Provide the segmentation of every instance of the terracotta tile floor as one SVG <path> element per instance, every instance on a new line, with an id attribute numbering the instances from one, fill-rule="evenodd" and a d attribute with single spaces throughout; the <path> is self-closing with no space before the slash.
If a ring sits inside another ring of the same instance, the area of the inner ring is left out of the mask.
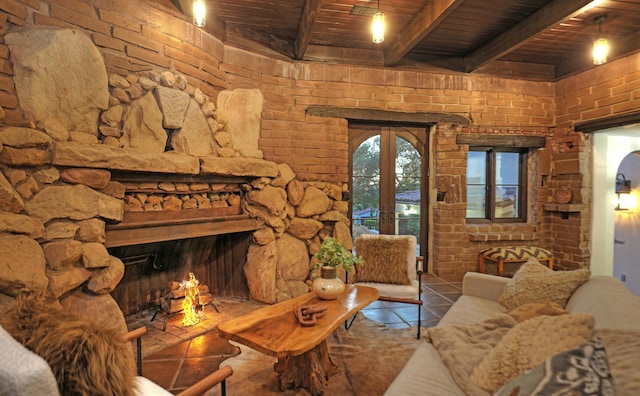
<path id="1" fill-rule="evenodd" d="M 143 339 L 143 375 L 171 392 L 175 394 L 194 383 L 219 367 L 220 363 L 226 359 L 239 353 L 239 349 L 218 336 L 216 329 L 218 324 L 234 316 L 240 315 L 255 309 L 261 305 L 245 300 L 224 299 L 215 302 L 221 313 L 210 316 L 198 325 L 186 329 L 179 325 L 180 318 L 172 317 L 167 320 L 166 329 L 162 331 L 162 319 L 150 320 L 153 312 L 127 319 L 130 330 L 145 324 L 150 332 Z M 422 294 L 424 304 L 421 308 L 421 326 L 426 327 L 434 326 L 461 294 L 461 282 L 452 282 L 430 275 L 423 275 Z M 361 311 L 368 319 L 383 323 L 390 328 L 401 328 L 417 326 L 417 307 L 413 305 L 380 301 L 376 301 Z M 176 344 L 165 348 L 163 344 L 167 345 Z"/>

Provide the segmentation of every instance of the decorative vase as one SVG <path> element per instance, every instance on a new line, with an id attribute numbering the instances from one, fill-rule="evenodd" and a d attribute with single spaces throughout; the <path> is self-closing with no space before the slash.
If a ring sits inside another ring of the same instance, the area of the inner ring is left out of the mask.
<path id="1" fill-rule="evenodd" d="M 313 290 L 315 291 L 319 298 L 329 300 L 336 299 L 338 295 L 342 294 L 345 290 L 345 286 L 343 281 L 336 276 L 336 267 L 323 266 L 321 269 L 321 275 L 313 281 L 312 286 Z"/>

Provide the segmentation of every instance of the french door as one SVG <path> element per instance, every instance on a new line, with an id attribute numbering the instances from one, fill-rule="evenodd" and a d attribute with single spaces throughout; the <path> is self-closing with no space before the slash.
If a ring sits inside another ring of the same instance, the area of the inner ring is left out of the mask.
<path id="1" fill-rule="evenodd" d="M 355 238 L 363 233 L 373 233 L 403 235 L 416 235 L 419 245 L 426 246 L 426 229 L 423 219 L 426 215 L 422 209 L 426 201 L 426 181 L 427 126 L 378 125 L 350 123 L 349 128 L 350 150 L 350 175 L 352 235 Z"/>

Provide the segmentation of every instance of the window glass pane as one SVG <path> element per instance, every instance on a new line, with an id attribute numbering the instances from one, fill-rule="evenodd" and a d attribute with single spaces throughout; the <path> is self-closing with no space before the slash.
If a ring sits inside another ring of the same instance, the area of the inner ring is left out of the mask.
<path id="1" fill-rule="evenodd" d="M 396 136 L 395 190 L 395 231 L 397 235 L 414 235 L 420 242 L 421 194 L 421 161 L 420 154 L 410 142 L 403 138 Z"/>
<path id="2" fill-rule="evenodd" d="M 488 153 L 484 151 L 469 151 L 468 156 L 466 177 L 467 179 L 467 209 L 466 218 L 486 218 L 486 194 L 487 172 L 487 157 Z"/>
<path id="3" fill-rule="evenodd" d="M 495 198 L 495 218 L 511 218 L 518 217 L 520 173 L 519 164 L 519 153 L 503 152 L 496 152 L 496 175 Z"/>
<path id="4" fill-rule="evenodd" d="M 365 227 L 369 230 L 378 231 L 380 228 L 379 209 L 380 205 L 379 201 L 380 193 L 380 136 L 376 135 L 363 142 L 355 151 L 353 155 L 353 168 L 352 181 L 353 185 L 352 210 L 352 233 L 354 237 L 359 234 L 355 231 L 359 227 Z"/>

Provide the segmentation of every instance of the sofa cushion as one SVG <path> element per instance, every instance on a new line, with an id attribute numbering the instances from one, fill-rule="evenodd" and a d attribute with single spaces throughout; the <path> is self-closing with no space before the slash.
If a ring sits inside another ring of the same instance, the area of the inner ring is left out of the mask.
<path id="1" fill-rule="evenodd" d="M 486 356 L 474 370 L 471 376 L 471 381 L 478 386 L 490 392 L 494 392 L 511 380 L 536 366 L 549 357 L 568 349 L 573 348 L 588 341 L 591 337 L 592 330 L 595 322 L 593 316 L 586 314 L 570 314 L 572 315 L 549 316 L 538 316 L 519 324 L 506 333 L 498 343 Z"/>
<path id="2" fill-rule="evenodd" d="M 618 392 L 614 388 L 614 383 L 607 360 L 607 353 L 600 339 L 596 338 L 573 349 L 556 354 L 526 373 L 513 379 L 498 391 L 494 396 L 512 396 L 537 394 L 544 395 L 552 395 L 565 394 L 575 396 L 612 396 Z"/>
<path id="3" fill-rule="evenodd" d="M 541 302 L 552 301 L 564 308 L 569 298 L 576 288 L 586 281 L 590 275 L 590 270 L 584 269 L 569 271 L 554 271 L 539 263 L 535 258 L 531 258 L 518 270 L 506 285 L 499 299 L 499 303 L 503 305 L 508 309 L 513 309 L 521 305 L 534 302 Z"/>
<path id="4" fill-rule="evenodd" d="M 580 312 L 592 314 L 596 319 L 595 329 L 609 328 L 626 329 L 640 329 L 640 307 L 640 297 L 633 295 L 620 280 L 610 276 L 594 275 L 590 279 L 575 290 L 565 308 L 569 313 L 578 313 Z"/>
<path id="5" fill-rule="evenodd" d="M 425 395 L 425 390 L 429 390 L 429 394 L 437 395 L 458 396 L 464 396 L 463 391 L 459 388 L 449 372 L 441 362 L 439 355 L 432 345 L 422 341 L 402 370 L 394 380 L 384 394 L 386 396 L 421 396 Z"/>
<path id="6" fill-rule="evenodd" d="M 597 337 L 601 338 L 608 357 L 609 367 L 615 383 L 615 387 L 617 395 L 637 395 L 640 388 L 640 354 L 640 328 L 634 330 L 624 329 L 601 329 L 594 332 Z"/>
<path id="7" fill-rule="evenodd" d="M 519 306 L 506 313 L 513 317 L 516 321 L 521 322 L 537 316 L 544 315 L 554 316 L 559 315 L 566 314 L 567 312 L 555 302 L 550 301 L 543 303 L 530 303 Z"/>
<path id="8" fill-rule="evenodd" d="M 403 285 L 410 285 L 412 281 L 416 279 L 416 237 L 411 235 L 379 235 L 365 234 L 358 237 L 355 242 L 355 248 L 358 256 L 364 260 L 364 265 L 357 265 L 355 269 L 357 282 L 372 282 Z"/>
<path id="9" fill-rule="evenodd" d="M 449 309 L 446 314 L 442 317 L 437 326 L 466 325 L 471 325 L 488 319 L 500 313 L 506 313 L 506 308 L 495 301 L 473 296 L 462 295 L 457 300 Z"/>

